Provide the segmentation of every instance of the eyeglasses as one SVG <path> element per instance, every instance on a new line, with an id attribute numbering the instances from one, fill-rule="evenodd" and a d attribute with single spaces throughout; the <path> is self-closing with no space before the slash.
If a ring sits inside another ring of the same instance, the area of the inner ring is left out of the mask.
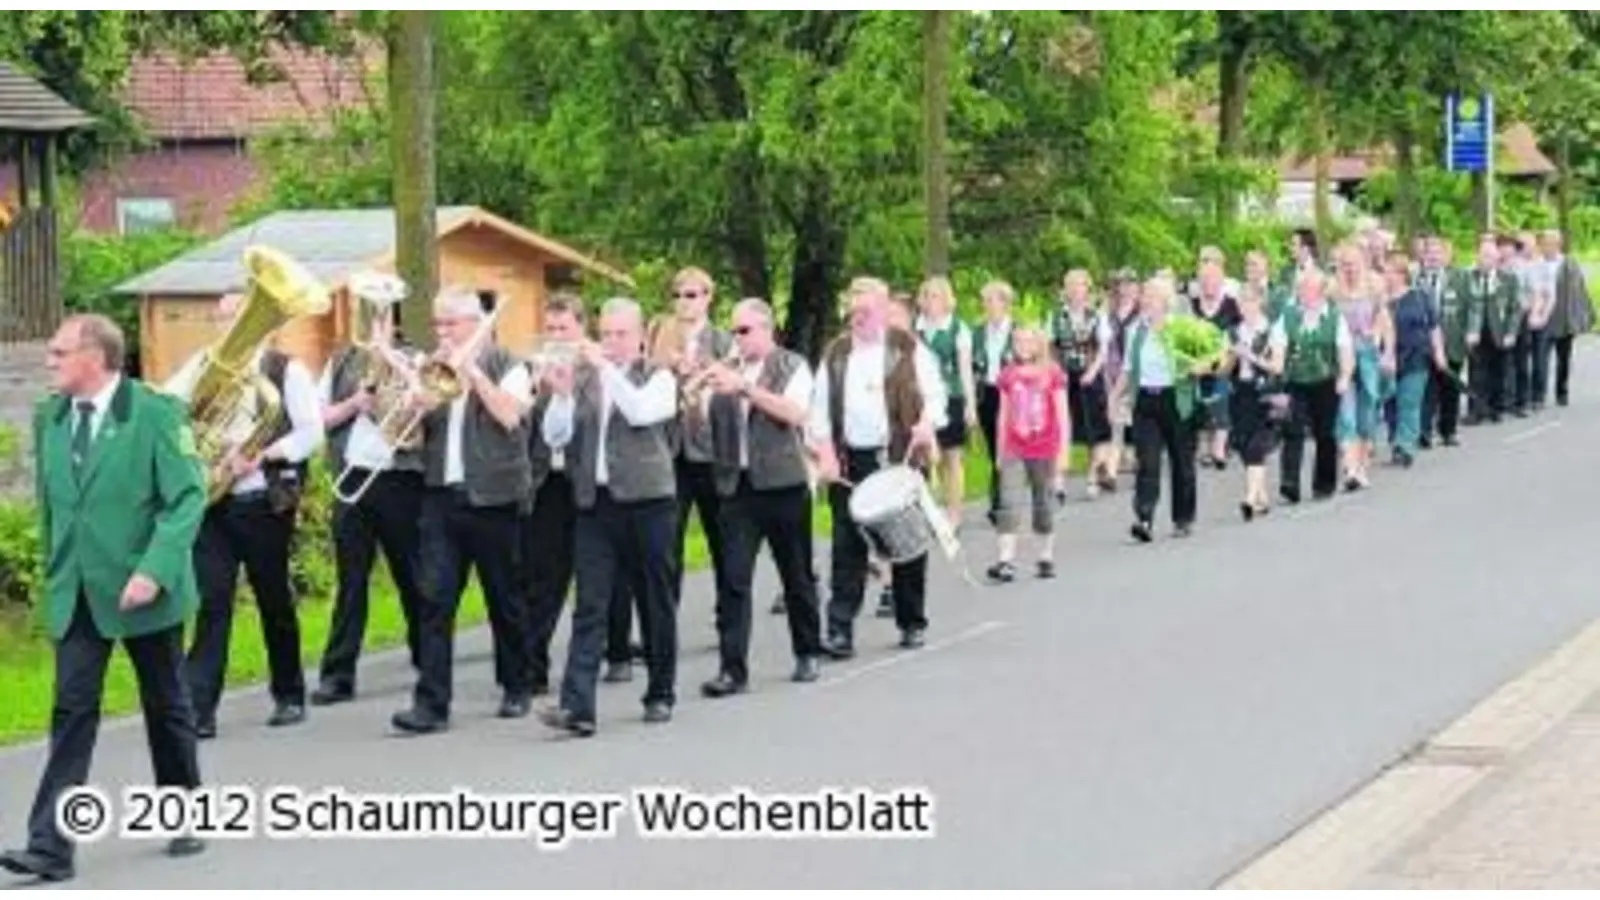
<path id="1" fill-rule="evenodd" d="M 675 294 L 676 299 L 696 299 L 705 296 L 705 292 L 698 290 L 689 290 L 685 291 L 680 291 Z"/>
<path id="2" fill-rule="evenodd" d="M 753 326 L 738 326 L 731 329 L 731 333 L 735 336 L 742 337 L 749 335 L 755 330 Z"/>

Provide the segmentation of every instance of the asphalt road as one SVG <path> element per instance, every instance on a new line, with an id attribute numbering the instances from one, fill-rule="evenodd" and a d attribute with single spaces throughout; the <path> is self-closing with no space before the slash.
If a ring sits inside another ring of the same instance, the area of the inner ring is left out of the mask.
<path id="1" fill-rule="evenodd" d="M 1570 408 L 1464 432 L 1464 448 L 1428 452 L 1413 471 L 1378 470 L 1373 489 L 1243 524 L 1235 512 L 1239 470 L 1202 474 L 1201 523 L 1192 539 L 1173 541 L 1163 520 L 1154 547 L 1127 540 L 1129 490 L 1063 510 L 1058 580 L 974 589 L 936 565 L 928 647 L 900 652 L 888 620 L 863 619 L 857 660 L 830 664 L 816 685 L 791 685 L 782 618 L 759 615 L 754 691 L 729 700 L 701 700 L 696 687 L 715 672 L 706 580 L 694 580 L 683 614 L 682 700 L 671 725 L 639 723 L 641 684 L 602 687 L 601 734 L 587 741 L 550 736 L 535 720 L 497 721 L 484 634 L 462 635 L 454 729 L 425 739 L 389 736 L 387 717 L 406 700 L 411 678 L 393 655 L 367 663 L 357 703 L 320 711 L 295 731 L 268 731 L 264 695 L 246 690 L 224 703 L 221 739 L 203 746 L 204 776 L 214 783 L 392 792 L 449 791 L 625 795 L 637 786 L 673 785 L 714 795 L 744 785 L 761 792 L 810 793 L 826 787 L 925 788 L 935 796 L 935 837 L 905 840 L 642 839 L 627 814 L 613 836 L 576 841 L 556 853 L 524 840 L 213 840 L 205 856 L 170 861 L 150 842 L 110 839 L 81 848 L 79 887 L 705 887 L 1209 887 L 1364 781 L 1586 624 L 1600 611 L 1588 510 L 1600 508 L 1600 484 L 1589 463 L 1600 438 L 1600 391 L 1581 385 Z M 43 749 L 35 745 L 0 753 L 0 841 L 20 843 Z M 150 777 L 137 720 L 106 726 L 92 780 L 113 788 Z M 968 535 L 978 578 L 993 546 L 986 534 Z M 1595 371 L 1600 354 L 1583 352 L 1578 372 Z"/>

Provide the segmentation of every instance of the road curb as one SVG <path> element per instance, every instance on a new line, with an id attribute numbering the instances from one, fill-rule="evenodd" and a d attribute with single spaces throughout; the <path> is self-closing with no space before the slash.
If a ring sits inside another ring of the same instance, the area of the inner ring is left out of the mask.
<path id="1" fill-rule="evenodd" d="M 1507 683 L 1405 757 L 1328 808 L 1217 885 L 1218 889 L 1346 889 L 1462 800 L 1494 772 L 1510 764 L 1548 732 L 1565 721 L 1600 689 L 1600 621 L 1596 621 L 1516 678 Z"/>

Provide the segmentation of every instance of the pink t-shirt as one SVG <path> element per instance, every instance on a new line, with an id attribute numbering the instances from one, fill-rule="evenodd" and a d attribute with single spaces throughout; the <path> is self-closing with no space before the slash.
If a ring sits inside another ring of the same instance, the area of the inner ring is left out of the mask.
<path id="1" fill-rule="evenodd" d="M 1063 426 L 1058 414 L 1058 397 L 1065 388 L 1065 379 L 1058 366 L 1051 364 L 1043 367 L 1008 366 L 1002 373 L 997 386 L 1007 405 L 1009 414 L 1006 446 L 1011 457 L 1025 459 L 1054 459 L 1059 452 Z"/>

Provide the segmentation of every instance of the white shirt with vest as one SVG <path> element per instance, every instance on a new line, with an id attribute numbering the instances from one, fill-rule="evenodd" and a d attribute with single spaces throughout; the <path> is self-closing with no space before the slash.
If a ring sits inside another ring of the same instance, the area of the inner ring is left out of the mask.
<path id="1" fill-rule="evenodd" d="M 1015 325 L 1009 316 L 999 322 L 986 322 L 981 331 L 982 353 L 985 363 L 983 382 L 991 386 L 997 386 L 1004 367 L 1006 348 L 1010 340 Z"/>
<path id="2" fill-rule="evenodd" d="M 303 364 L 291 356 L 287 360 L 284 374 L 283 405 L 290 427 L 289 433 L 267 448 L 266 453 L 278 456 L 286 463 L 297 464 L 308 460 L 323 440 L 324 431 L 316 382 Z M 192 356 L 180 369 L 163 384 L 162 390 L 189 402 L 199 379 L 205 350 Z M 265 475 L 258 470 L 236 481 L 230 492 L 235 495 L 264 491 L 267 486 Z M 250 430 L 246 417 L 236 416 L 225 438 L 232 444 L 238 444 L 248 437 Z M 248 371 L 259 373 L 263 351 L 259 349 L 248 364 Z"/>
<path id="3" fill-rule="evenodd" d="M 843 443 L 848 448 L 862 450 L 885 448 L 889 445 L 891 431 L 886 393 L 888 336 L 869 344 L 855 339 L 845 365 L 844 392 L 842 413 Z M 936 358 L 922 342 L 916 340 L 914 362 L 916 377 L 925 409 L 935 430 L 947 425 L 947 395 Z M 831 443 L 834 439 L 830 408 L 832 387 L 825 359 L 817 371 L 812 396 L 808 430 L 812 443 Z"/>
<path id="4" fill-rule="evenodd" d="M 448 410 L 445 456 L 444 481 L 445 485 L 457 485 L 465 482 L 465 467 L 463 455 L 463 440 L 466 405 L 473 390 L 469 387 L 450 403 Z M 498 387 L 510 394 L 526 407 L 530 399 L 533 385 L 531 373 L 526 365 L 516 364 L 510 366 L 497 382 Z"/>
<path id="5" fill-rule="evenodd" d="M 600 425 L 596 443 L 596 484 L 602 487 L 610 483 L 605 448 L 612 415 L 620 415 L 629 426 L 639 428 L 666 423 L 676 417 L 678 410 L 678 391 L 676 377 L 666 368 L 658 368 L 641 387 L 630 381 L 624 369 L 607 360 L 598 367 L 600 402 Z M 541 428 L 546 443 L 555 451 L 564 449 L 573 438 L 576 402 L 573 395 L 553 397 L 546 409 Z"/>
<path id="6" fill-rule="evenodd" d="M 814 377 L 807 363 L 802 359 L 796 362 L 795 367 L 780 392 L 783 398 L 804 408 L 808 408 L 814 388 Z M 749 469 L 748 432 L 747 424 L 752 405 L 748 397 L 741 397 L 739 409 L 739 457 L 741 469 Z M 758 385 L 766 360 L 744 363 L 739 372 L 745 384 L 754 387 Z M 709 391 L 703 401 L 708 416 L 711 395 Z"/>

